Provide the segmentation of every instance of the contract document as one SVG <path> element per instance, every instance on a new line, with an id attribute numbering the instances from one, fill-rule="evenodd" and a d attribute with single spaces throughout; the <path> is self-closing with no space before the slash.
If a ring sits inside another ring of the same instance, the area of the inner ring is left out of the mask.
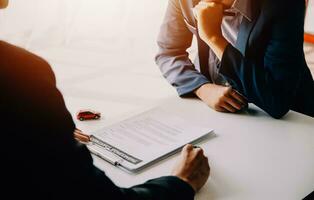
<path id="1" fill-rule="evenodd" d="M 177 152 L 179 150 L 185 145 L 189 143 L 193 144 L 212 133 L 214 131 L 207 127 L 202 127 L 195 125 L 191 121 L 175 115 L 176 114 L 159 107 L 158 107 L 145 112 L 97 131 L 90 136 L 91 143 L 88 146 L 89 150 L 94 154 L 116 166 L 120 167 L 132 172 L 138 171 L 151 164 Z"/>

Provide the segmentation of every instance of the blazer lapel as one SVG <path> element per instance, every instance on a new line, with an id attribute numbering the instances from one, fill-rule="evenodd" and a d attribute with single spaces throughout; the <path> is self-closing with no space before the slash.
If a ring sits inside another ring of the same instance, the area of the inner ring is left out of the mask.
<path id="1" fill-rule="evenodd" d="M 250 21 L 245 17 L 243 17 L 243 19 L 241 23 L 238 35 L 236 44 L 236 48 L 243 54 L 241 55 L 246 55 L 246 52 L 248 44 L 249 39 L 254 26 L 256 23 L 258 17 L 260 4 L 259 5 L 259 1 L 253 1 L 252 5 L 251 3 L 253 16 L 252 17 L 252 21 Z"/>
<path id="2" fill-rule="evenodd" d="M 236 48 L 244 55 L 246 54 L 246 49 L 248 40 L 251 32 L 254 25 L 254 23 L 249 21 L 249 20 L 244 17 L 243 16 L 242 24 L 241 22 L 240 29 L 238 35 L 236 44 Z"/>

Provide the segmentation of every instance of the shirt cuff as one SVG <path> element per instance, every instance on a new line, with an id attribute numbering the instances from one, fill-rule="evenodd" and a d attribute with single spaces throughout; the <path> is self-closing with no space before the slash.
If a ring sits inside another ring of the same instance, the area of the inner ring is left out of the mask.
<path id="1" fill-rule="evenodd" d="M 200 87 L 205 84 L 210 83 L 210 82 L 205 76 L 201 75 L 197 77 L 192 78 L 194 79 L 188 82 L 190 83 L 179 86 L 176 88 L 178 93 L 180 97 L 191 97 L 195 96 L 194 91 Z"/>

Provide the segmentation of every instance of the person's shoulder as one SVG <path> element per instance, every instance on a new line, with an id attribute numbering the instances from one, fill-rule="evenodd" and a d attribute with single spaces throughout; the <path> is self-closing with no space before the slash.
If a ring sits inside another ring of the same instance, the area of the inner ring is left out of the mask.
<path id="1" fill-rule="evenodd" d="M 276 6 L 282 5 L 280 6 L 282 6 L 297 4 L 302 5 L 300 4 L 305 4 L 305 0 L 296 0 L 298 1 L 294 0 L 260 0 L 261 2 L 269 4 Z"/>
<path id="2" fill-rule="evenodd" d="M 9 58 L 19 58 L 28 59 L 31 61 L 40 62 L 44 63 L 45 61 L 45 60 L 34 54 L 30 52 L 25 49 L 1 40 L 0 41 L 0 47 L 1 57 L 4 57 L 4 55 Z"/>
<path id="3" fill-rule="evenodd" d="M 25 49 L 11 44 L 4 41 L 0 41 L 0 70 L 2 74 L 6 74 L 6 76 L 14 79 L 17 78 L 21 79 L 26 78 L 30 78 L 34 79 L 39 77 L 43 77 L 47 80 L 54 84 L 55 82 L 55 77 L 53 72 L 48 62 L 42 58 L 30 52 Z"/>
<path id="4" fill-rule="evenodd" d="M 261 3 L 262 11 L 268 15 L 274 17 L 280 17 L 280 16 L 284 17 L 297 15 L 299 13 L 301 14 L 305 12 L 305 0 L 261 0 Z"/>
<path id="5" fill-rule="evenodd" d="M 276 12 L 281 13 L 286 11 L 284 10 L 293 10 L 298 11 L 298 9 L 303 8 L 301 7 L 305 8 L 305 0 L 261 0 L 261 2 L 263 6 L 265 9 L 267 8 L 274 12 Z"/>

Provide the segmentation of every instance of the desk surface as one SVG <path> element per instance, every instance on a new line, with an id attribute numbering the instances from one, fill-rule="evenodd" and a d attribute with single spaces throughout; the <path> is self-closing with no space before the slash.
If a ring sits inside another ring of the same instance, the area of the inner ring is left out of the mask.
<path id="1" fill-rule="evenodd" d="M 197 125 L 205 125 L 211 127 L 215 130 L 216 137 L 204 140 L 200 145 L 205 151 L 208 156 L 211 167 L 211 177 L 202 190 L 197 194 L 196 199 L 200 200 L 217 199 L 247 200 L 258 199 L 281 199 L 290 200 L 301 199 L 314 189 L 314 119 L 291 111 L 283 120 L 276 120 L 271 118 L 254 106 L 250 106 L 250 111 L 242 114 L 226 114 L 213 111 L 199 101 L 194 99 L 182 99 L 174 97 L 166 100 L 156 103 L 186 118 L 187 122 Z M 158 163 L 142 172 L 138 174 L 128 174 L 95 157 L 95 165 L 104 170 L 109 177 L 119 186 L 126 187 L 141 183 L 148 179 L 169 174 L 175 161 L 176 154 L 170 158 Z M 119 117 L 91 123 L 77 122 L 77 125 L 85 131 L 92 131 L 114 122 L 128 116 Z"/>
<path id="2" fill-rule="evenodd" d="M 179 109 L 182 114 L 189 117 L 189 123 L 203 123 L 215 129 L 217 137 L 204 141 L 202 145 L 208 155 L 212 170 L 211 177 L 206 185 L 198 194 L 196 198 L 200 200 L 223 199 L 240 200 L 267 199 L 301 199 L 314 188 L 314 120 L 292 112 L 283 120 L 274 120 L 259 111 L 238 115 L 217 113 L 209 109 L 198 100 L 181 100 L 177 98 L 166 100 L 169 96 L 176 96 L 175 92 L 164 79 L 155 65 L 153 59 L 157 51 L 156 44 L 156 37 L 166 5 L 166 0 L 160 1 L 150 1 L 142 0 L 134 10 L 127 7 L 134 2 L 129 0 L 123 8 L 126 12 L 119 27 L 110 25 L 115 22 L 108 17 L 109 27 L 103 14 L 103 7 L 99 12 L 94 14 L 101 22 L 98 26 L 94 18 L 86 17 L 73 12 L 74 16 L 69 11 L 69 18 L 64 25 L 69 29 L 60 28 L 60 22 L 56 23 L 58 29 L 53 29 L 54 25 L 47 27 L 40 23 L 31 23 L 35 32 L 30 33 L 24 26 L 24 20 L 18 35 L 15 27 L 3 35 L 10 41 L 29 48 L 49 61 L 53 67 L 59 87 L 64 95 L 68 108 L 71 112 L 78 127 L 87 132 L 93 131 L 123 118 L 128 114 L 139 112 L 152 104 L 163 105 L 175 110 Z M 95 158 L 95 164 L 102 169 L 119 185 L 125 187 L 141 183 L 148 179 L 169 174 L 177 156 L 173 156 L 138 175 L 131 175 L 124 172 L 99 159 Z M 102 112 L 103 118 L 99 121 L 79 122 L 74 118 L 77 111 L 85 108 L 91 108 Z M 305 43 L 305 49 L 308 64 L 314 70 L 314 60 L 313 47 Z M 154 11 L 142 9 L 144 5 L 154 6 Z M 86 20 L 93 23 L 81 23 L 82 16 Z M 150 23 L 146 24 L 146 17 L 150 17 Z M 121 12 L 112 12 L 114 17 L 117 13 L 120 17 Z M 195 54 L 196 46 L 189 51 Z M 66 34 L 64 40 L 60 39 L 60 35 Z M 5 24 L 11 24 L 9 20 L 4 19 Z M 13 25 L 17 20 L 13 16 Z M 81 9 L 84 14 L 87 9 Z M 54 30 L 47 34 L 47 30 Z M 123 1 L 117 1 L 119 5 Z M 73 23 L 69 26 L 68 21 Z"/>
<path id="3" fill-rule="evenodd" d="M 314 188 L 314 119 L 295 113 L 291 112 L 282 120 L 274 120 L 256 108 L 249 113 L 239 114 L 226 114 L 213 111 L 198 100 L 185 100 L 177 98 L 175 90 L 166 82 L 152 60 L 155 51 L 147 48 L 147 56 L 135 52 L 127 59 L 105 56 L 103 51 L 88 52 L 90 59 L 86 59 L 86 50 L 61 49 L 57 48 L 39 52 L 44 57 L 48 59 L 54 68 L 58 82 L 59 87 L 64 95 L 67 106 L 74 118 L 77 111 L 84 108 L 90 108 L 102 112 L 102 119 L 98 121 L 79 122 L 74 120 L 78 127 L 87 132 L 91 132 L 136 113 L 140 112 L 153 105 L 163 105 L 186 116 L 189 123 L 205 124 L 215 129 L 216 137 L 205 141 L 201 144 L 209 158 L 211 169 L 211 177 L 206 185 L 196 196 L 196 200 L 252 200 L 261 199 L 292 200 L 301 199 Z M 137 175 L 128 174 L 95 157 L 95 165 L 104 170 L 111 179 L 119 186 L 126 187 L 141 183 L 149 179 L 169 174 L 175 161 L 176 155 L 157 164 Z M 312 62 L 312 57 L 308 57 L 308 62 Z"/>

